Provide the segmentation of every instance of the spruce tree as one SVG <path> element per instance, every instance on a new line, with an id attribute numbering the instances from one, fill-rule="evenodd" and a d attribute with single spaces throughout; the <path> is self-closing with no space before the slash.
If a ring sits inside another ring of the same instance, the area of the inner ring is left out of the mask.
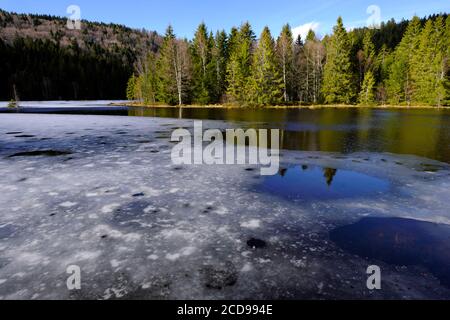
<path id="1" fill-rule="evenodd" d="M 197 29 L 192 45 L 193 82 L 193 99 L 195 103 L 206 104 L 210 103 L 213 97 L 213 94 L 210 81 L 210 75 L 208 74 L 210 71 L 209 65 L 211 61 L 211 48 L 212 50 L 211 40 L 208 35 L 208 32 L 205 24 L 201 23 Z"/>
<path id="2" fill-rule="evenodd" d="M 174 62 L 176 54 L 175 45 L 176 38 L 171 25 L 170 24 L 166 30 L 162 45 L 160 51 L 160 58 L 158 62 L 158 73 L 159 77 L 158 82 L 158 88 L 157 95 L 158 101 L 173 105 L 179 103 L 177 87 L 176 70 L 174 66 Z"/>
<path id="3" fill-rule="evenodd" d="M 341 17 L 339 17 L 336 25 L 333 30 L 333 34 L 329 39 L 327 45 L 327 59 L 324 70 L 322 92 L 326 103 L 330 104 L 337 103 L 342 103 L 349 104 L 353 102 L 355 97 L 355 90 L 350 58 L 350 46 L 347 33 L 344 27 L 343 22 Z"/>
<path id="4" fill-rule="evenodd" d="M 230 41 L 231 51 L 229 61 L 227 67 L 227 74 L 226 78 L 228 86 L 227 91 L 231 101 L 235 103 L 243 103 L 247 100 L 246 87 L 250 74 L 251 68 L 252 47 L 255 36 L 248 21 L 242 25 L 237 34 L 231 35 Z"/>
<path id="5" fill-rule="evenodd" d="M 399 45 L 396 47 L 393 58 L 393 62 L 390 67 L 388 80 L 386 82 L 388 98 L 391 103 L 397 104 L 403 102 L 410 103 L 411 99 L 412 84 L 411 79 L 411 66 L 413 57 L 416 55 L 419 43 L 419 37 L 421 29 L 421 23 L 419 18 L 416 15 L 410 22 L 402 39 Z"/>
<path id="6" fill-rule="evenodd" d="M 277 40 L 276 46 L 276 50 L 283 80 L 283 96 L 284 102 L 292 101 L 293 91 L 293 42 L 293 37 L 291 29 L 288 23 L 283 27 L 280 35 Z"/>
<path id="7" fill-rule="evenodd" d="M 182 40 L 176 39 L 175 35 L 171 26 L 169 26 L 166 31 L 160 51 L 160 56 L 157 68 L 159 77 L 158 82 L 158 88 L 157 95 L 158 101 L 173 105 L 177 104 L 180 105 L 189 101 L 191 73 L 191 65 L 189 51 L 189 45 L 186 39 Z"/>
<path id="8" fill-rule="evenodd" d="M 224 94 L 226 90 L 226 71 L 228 56 L 228 42 L 227 35 L 225 31 L 221 31 L 216 33 L 214 40 L 212 51 L 212 63 L 214 77 L 212 81 L 213 81 L 213 102 L 217 103 L 221 101 Z"/>
<path id="9" fill-rule="evenodd" d="M 128 81 L 127 86 L 126 92 L 126 96 L 128 100 L 134 100 L 135 98 L 135 92 L 136 80 L 136 76 L 133 74 Z"/>
<path id="10" fill-rule="evenodd" d="M 359 94 L 359 103 L 363 105 L 370 105 L 375 103 L 375 79 L 373 75 L 372 71 L 367 71 L 365 74 L 363 84 L 362 82 L 361 90 Z"/>
<path id="11" fill-rule="evenodd" d="M 275 49 L 275 43 L 268 27 L 265 27 L 262 32 L 256 49 L 253 56 L 252 70 L 251 77 L 249 82 L 248 89 L 251 104 L 258 105 L 269 105 L 281 103 L 283 96 L 283 79 L 278 70 L 278 64 Z"/>

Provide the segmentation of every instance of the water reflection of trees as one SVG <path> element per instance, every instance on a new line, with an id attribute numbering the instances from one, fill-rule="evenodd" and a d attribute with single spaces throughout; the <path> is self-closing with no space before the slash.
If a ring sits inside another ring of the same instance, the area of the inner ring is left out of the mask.
<path id="1" fill-rule="evenodd" d="M 328 186 L 331 186 L 334 178 L 337 172 L 337 169 L 331 168 L 324 168 L 323 170 L 325 179 Z"/>
<path id="2" fill-rule="evenodd" d="M 291 150 L 337 152 L 355 152 L 359 151 L 388 152 L 400 154 L 410 154 L 450 162 L 450 148 L 441 147 L 450 145 L 450 137 L 447 130 L 450 125 L 450 115 L 448 111 L 438 110 L 380 110 L 363 108 L 343 109 L 342 108 L 313 110 L 297 109 L 282 110 L 278 109 L 219 109 L 198 108 L 183 110 L 182 117 L 190 119 L 219 119 L 243 126 L 257 128 L 276 128 L 281 130 L 280 135 L 282 140 L 280 145 L 282 149 Z M 180 117 L 179 110 L 175 108 L 148 108 L 131 111 L 129 115 L 157 117 L 169 117 L 176 118 Z"/>

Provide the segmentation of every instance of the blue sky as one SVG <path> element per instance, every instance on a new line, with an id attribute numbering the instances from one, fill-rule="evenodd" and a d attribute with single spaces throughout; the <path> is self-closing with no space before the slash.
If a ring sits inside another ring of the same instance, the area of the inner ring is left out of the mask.
<path id="1" fill-rule="evenodd" d="M 291 0 L 151 0 L 22 0 L 0 0 L 0 8 L 5 10 L 26 13 L 43 13 L 62 16 L 67 16 L 66 10 L 69 5 L 78 5 L 81 10 L 81 18 L 89 20 L 120 23 L 135 28 L 145 28 L 163 33 L 169 23 L 173 25 L 178 36 L 191 38 L 197 25 L 203 20 L 211 30 L 223 29 L 228 30 L 235 25 L 239 25 L 244 21 L 249 21 L 258 35 L 266 24 L 271 28 L 273 34 L 277 34 L 284 23 L 288 22 L 297 33 L 304 33 L 311 27 L 323 36 L 330 31 L 338 15 L 342 16 L 347 27 L 351 28 L 365 25 L 372 14 L 367 13 L 367 8 L 371 5 L 379 6 L 382 21 L 394 18 L 399 21 L 403 18 L 409 19 L 415 14 L 422 16 L 434 13 L 445 12 L 450 13 L 450 0 Z"/>

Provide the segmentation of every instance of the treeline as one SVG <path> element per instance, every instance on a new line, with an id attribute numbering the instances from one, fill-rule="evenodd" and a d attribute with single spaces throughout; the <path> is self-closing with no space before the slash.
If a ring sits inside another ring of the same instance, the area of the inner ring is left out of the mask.
<path id="1" fill-rule="evenodd" d="M 320 39 L 311 30 L 305 39 L 294 39 L 290 26 L 285 25 L 276 40 L 266 26 L 258 39 L 247 22 L 229 32 L 220 31 L 213 34 L 202 22 L 197 29 L 193 40 L 179 39 L 175 36 L 173 29 L 169 26 L 165 34 L 160 48 L 155 48 L 138 59 L 134 73 L 128 82 L 127 97 L 131 100 L 140 100 L 147 104 L 161 103 L 173 105 L 230 103 L 245 106 L 260 106 L 286 104 L 364 104 L 428 105 L 441 106 L 450 104 L 450 19 L 445 13 L 422 19 L 415 17 L 410 21 L 383 23 L 379 29 L 364 28 L 346 32 L 342 19 L 338 19 L 332 34 Z"/>
<path id="2" fill-rule="evenodd" d="M 120 25 L 89 22 L 82 20 L 82 30 L 70 30 L 66 28 L 67 19 L 59 17 L 43 15 L 32 15 L 11 13 L 0 10 L 0 100 L 18 99 L 23 100 L 53 100 L 124 99 L 127 81 L 134 71 L 134 66 L 137 59 L 142 53 L 160 47 L 160 37 L 154 32 L 134 30 Z"/>

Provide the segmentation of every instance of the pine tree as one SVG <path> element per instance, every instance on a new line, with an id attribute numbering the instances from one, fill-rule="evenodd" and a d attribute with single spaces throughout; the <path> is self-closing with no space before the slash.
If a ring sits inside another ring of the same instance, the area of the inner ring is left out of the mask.
<path id="1" fill-rule="evenodd" d="M 217 32 L 215 37 L 212 52 L 212 66 L 214 70 L 213 87 L 213 99 L 215 103 L 220 102 L 222 98 L 226 91 L 226 71 L 228 56 L 228 42 L 227 35 L 225 31 Z"/>
<path id="2" fill-rule="evenodd" d="M 421 23 L 419 18 L 416 15 L 410 22 L 404 35 L 400 43 L 396 48 L 394 53 L 393 62 L 390 67 L 388 80 L 386 81 L 386 85 L 388 93 L 388 98 L 391 103 L 397 104 L 403 102 L 410 103 L 411 99 L 412 82 L 411 81 L 411 69 L 412 59 L 417 53 L 419 41 L 419 36 L 421 29 Z"/>
<path id="3" fill-rule="evenodd" d="M 277 38 L 276 50 L 279 62 L 281 66 L 281 70 L 283 79 L 283 94 L 284 102 L 292 101 L 293 91 L 293 37 L 291 27 L 287 24 L 283 26 L 280 36 Z"/>
<path id="4" fill-rule="evenodd" d="M 160 53 L 160 57 L 157 68 L 159 77 L 158 82 L 158 101 L 174 105 L 175 104 L 181 105 L 189 100 L 189 83 L 191 79 L 191 70 L 189 50 L 189 46 L 187 40 L 177 40 L 170 25 L 166 31 Z"/>
<path id="5" fill-rule="evenodd" d="M 208 32 L 205 24 L 201 23 L 197 29 L 192 45 L 193 82 L 193 99 L 195 103 L 206 104 L 210 103 L 212 99 L 213 93 L 211 89 L 211 84 L 208 80 L 209 76 L 209 65 L 211 61 L 211 40 L 208 36 Z"/>
<path id="6" fill-rule="evenodd" d="M 248 21 L 242 25 L 238 33 L 230 37 L 230 41 L 231 51 L 229 61 L 227 67 L 227 76 L 226 78 L 228 86 L 227 92 L 232 102 L 242 103 L 246 101 L 247 97 L 246 91 L 246 85 L 250 76 L 252 57 L 252 47 L 255 36 Z"/>
<path id="7" fill-rule="evenodd" d="M 133 74 L 128 81 L 127 86 L 126 92 L 126 96 L 128 100 L 134 100 L 135 98 L 136 79 L 136 76 Z"/>
<path id="8" fill-rule="evenodd" d="M 344 27 L 343 22 L 341 17 L 339 17 L 336 25 L 333 30 L 333 34 L 329 39 L 327 46 L 327 59 L 324 70 L 324 77 L 322 91 L 326 103 L 332 104 L 335 103 L 342 103 L 349 104 L 353 102 L 355 96 L 355 92 L 350 57 L 350 46 L 347 33 Z"/>
<path id="9" fill-rule="evenodd" d="M 445 45 L 444 53 L 445 51 L 445 60 L 444 58 L 445 63 L 443 67 L 445 72 L 444 85 L 444 90 L 445 90 L 443 103 L 446 105 L 450 105 L 450 16 L 448 16 L 446 20 L 446 25 L 444 37 L 443 42 L 444 47 Z"/>
<path id="10" fill-rule="evenodd" d="M 176 54 L 175 45 L 176 39 L 173 30 L 172 26 L 169 25 L 166 31 L 160 51 L 160 58 L 158 62 L 158 74 L 159 76 L 157 97 L 158 101 L 173 105 L 176 104 L 179 99 L 178 96 L 176 70 L 174 67 L 174 62 Z"/>
<path id="11" fill-rule="evenodd" d="M 359 64 L 359 85 L 362 86 L 362 83 L 365 77 L 365 74 L 374 67 L 375 57 L 375 49 L 374 45 L 372 41 L 372 30 L 367 28 L 364 32 L 363 44 L 362 49 L 359 50 L 357 56 Z"/>
<path id="12" fill-rule="evenodd" d="M 266 105 L 277 104 L 282 101 L 283 93 L 283 80 L 282 76 L 278 71 L 278 63 L 276 58 L 275 43 L 268 27 L 265 27 L 262 32 L 256 49 L 253 56 L 252 71 L 248 86 L 248 90 L 251 104 L 258 105 Z"/>
<path id="13" fill-rule="evenodd" d="M 411 74 L 411 91 L 412 101 L 416 103 L 421 103 L 430 104 L 435 94 L 434 89 L 434 80 L 435 76 L 434 71 L 434 62 L 436 51 L 436 42 L 435 35 L 433 31 L 434 26 L 432 20 L 428 20 L 419 37 L 419 44 L 416 53 L 412 58 L 410 70 Z"/>
<path id="14" fill-rule="evenodd" d="M 372 72 L 368 70 L 365 74 L 363 84 L 362 82 L 361 90 L 359 96 L 359 103 L 363 105 L 370 105 L 375 103 L 375 96 L 374 92 L 375 88 L 375 79 Z"/>

